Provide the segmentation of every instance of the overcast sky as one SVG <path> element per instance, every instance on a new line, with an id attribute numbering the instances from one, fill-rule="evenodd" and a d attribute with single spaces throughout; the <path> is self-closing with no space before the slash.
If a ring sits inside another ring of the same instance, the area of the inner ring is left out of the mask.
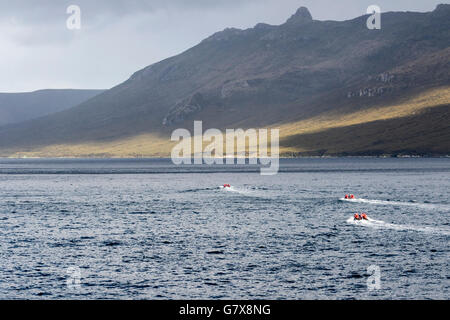
<path id="1" fill-rule="evenodd" d="M 50 88 L 109 88 L 124 81 L 134 72 L 148 65 L 179 53 L 195 45 L 208 36 L 227 27 L 249 28 L 260 22 L 277 25 L 282 23 L 288 18 L 301 6 L 307 6 L 316 20 L 346 20 L 365 14 L 367 7 L 373 4 L 380 6 L 383 12 L 390 11 L 431 11 L 440 3 L 450 3 L 445 0 L 295 0 L 67 0 L 0 0 L 0 92 L 19 92 Z M 65 24 L 69 16 L 66 12 L 68 5 L 77 4 L 81 9 L 81 30 L 69 30 Z"/>

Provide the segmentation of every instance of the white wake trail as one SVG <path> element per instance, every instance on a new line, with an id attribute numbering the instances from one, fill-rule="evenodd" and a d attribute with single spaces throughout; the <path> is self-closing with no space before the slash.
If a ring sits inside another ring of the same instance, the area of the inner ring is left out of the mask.
<path id="1" fill-rule="evenodd" d="M 450 210 L 450 205 L 440 204 L 423 203 L 411 202 L 391 201 L 381 200 L 376 200 L 359 198 L 351 199 L 339 198 L 340 201 L 356 203 L 364 203 L 378 205 L 400 206 L 404 206 L 417 207 L 425 209 L 439 209 Z"/>
<path id="2" fill-rule="evenodd" d="M 354 217 L 350 217 L 347 221 L 347 223 L 355 225 L 360 226 L 368 227 L 378 229 L 387 229 L 399 231 L 413 231 L 450 236 L 450 229 L 446 228 L 440 228 L 424 226 L 405 225 L 399 224 L 388 223 L 384 221 L 372 219 L 373 218 L 368 218 L 368 220 L 355 220 Z"/>
<path id="3" fill-rule="evenodd" d="M 244 188 L 240 188 L 232 186 L 230 187 L 225 187 L 221 186 L 219 187 L 222 191 L 236 193 L 246 196 L 251 197 L 262 197 L 262 195 L 257 190 L 253 190 Z"/>

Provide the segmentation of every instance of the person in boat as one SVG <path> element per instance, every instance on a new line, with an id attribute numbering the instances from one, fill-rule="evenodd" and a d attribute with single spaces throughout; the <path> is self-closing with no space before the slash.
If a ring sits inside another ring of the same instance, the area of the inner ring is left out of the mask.
<path id="1" fill-rule="evenodd" d="M 355 213 L 354 218 L 354 220 L 362 220 L 362 217 L 357 213 Z"/>
<path id="2" fill-rule="evenodd" d="M 350 197 L 350 199 L 354 199 L 355 198 L 353 194 L 351 194 Z"/>
<path id="3" fill-rule="evenodd" d="M 362 213 L 361 215 L 361 219 L 366 220 L 368 220 L 367 214 L 366 213 Z"/>
<path id="4" fill-rule="evenodd" d="M 347 193 L 344 198 L 346 199 L 350 198 L 349 197 Z"/>

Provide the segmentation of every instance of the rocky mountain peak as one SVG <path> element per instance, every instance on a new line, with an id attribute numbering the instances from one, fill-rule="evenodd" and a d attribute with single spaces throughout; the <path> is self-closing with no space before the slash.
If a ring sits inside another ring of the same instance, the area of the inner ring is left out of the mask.
<path id="1" fill-rule="evenodd" d="M 286 24 L 297 25 L 308 23 L 313 21 L 312 15 L 306 7 L 300 7 L 295 14 L 290 17 L 286 22 Z"/>
<path id="2" fill-rule="evenodd" d="M 438 4 L 434 11 L 433 12 L 434 14 L 438 13 L 439 14 L 448 14 L 450 11 L 450 4 Z"/>
<path id="3" fill-rule="evenodd" d="M 447 11 L 450 10 L 450 4 L 438 4 L 434 11 L 438 11 L 445 10 Z"/>

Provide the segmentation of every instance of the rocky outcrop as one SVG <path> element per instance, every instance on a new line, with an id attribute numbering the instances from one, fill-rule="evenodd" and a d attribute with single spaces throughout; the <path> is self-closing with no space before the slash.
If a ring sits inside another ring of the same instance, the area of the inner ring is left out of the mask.
<path id="1" fill-rule="evenodd" d="M 393 81 L 395 77 L 394 75 L 389 73 L 390 72 L 386 72 L 379 75 L 374 79 L 377 81 L 379 81 L 385 83 L 389 83 L 393 82 Z"/>
<path id="2" fill-rule="evenodd" d="M 205 99 L 201 93 L 196 93 L 191 96 L 179 102 L 171 109 L 167 115 L 163 120 L 162 125 L 166 126 L 182 122 L 186 119 L 187 116 L 200 112 L 205 107 L 206 103 Z"/>
<path id="3" fill-rule="evenodd" d="M 371 97 L 380 96 L 391 90 L 390 88 L 386 87 L 374 87 L 370 88 L 362 88 L 358 91 L 349 91 L 347 94 L 347 98 L 358 97 Z"/>
<path id="4" fill-rule="evenodd" d="M 370 75 L 368 78 L 368 85 L 355 91 L 351 91 L 347 92 L 347 98 L 358 97 L 371 97 L 380 96 L 384 94 L 393 90 L 393 86 L 388 85 L 393 83 L 396 76 L 388 72 L 384 72 L 374 77 Z M 387 85 L 383 86 L 370 86 L 369 84 L 374 84 L 374 82 L 380 82 Z"/>
<path id="5" fill-rule="evenodd" d="M 247 80 L 236 80 L 238 81 L 233 81 L 227 82 L 222 86 L 220 96 L 223 100 L 237 94 L 242 93 L 250 93 L 256 91 L 254 88 L 252 88 Z"/>
<path id="6" fill-rule="evenodd" d="M 234 28 L 227 28 L 222 31 L 216 33 L 204 40 L 203 42 L 217 42 L 230 41 L 238 37 L 242 36 L 246 36 L 261 32 L 265 32 L 274 30 L 278 27 L 263 23 L 259 23 L 253 28 L 245 29 L 245 30 Z M 312 15 L 306 7 L 300 7 L 295 14 L 290 17 L 284 24 L 289 27 L 293 26 L 294 27 L 301 26 L 309 23 L 313 21 Z M 282 36 L 269 35 L 266 37 L 262 36 L 261 40 L 278 39 Z M 292 37 L 289 37 L 290 40 Z"/>
<path id="7" fill-rule="evenodd" d="M 305 7 L 300 7 L 295 14 L 290 17 L 286 22 L 286 25 L 300 25 L 312 22 L 313 20 L 312 16 L 308 9 Z"/>

